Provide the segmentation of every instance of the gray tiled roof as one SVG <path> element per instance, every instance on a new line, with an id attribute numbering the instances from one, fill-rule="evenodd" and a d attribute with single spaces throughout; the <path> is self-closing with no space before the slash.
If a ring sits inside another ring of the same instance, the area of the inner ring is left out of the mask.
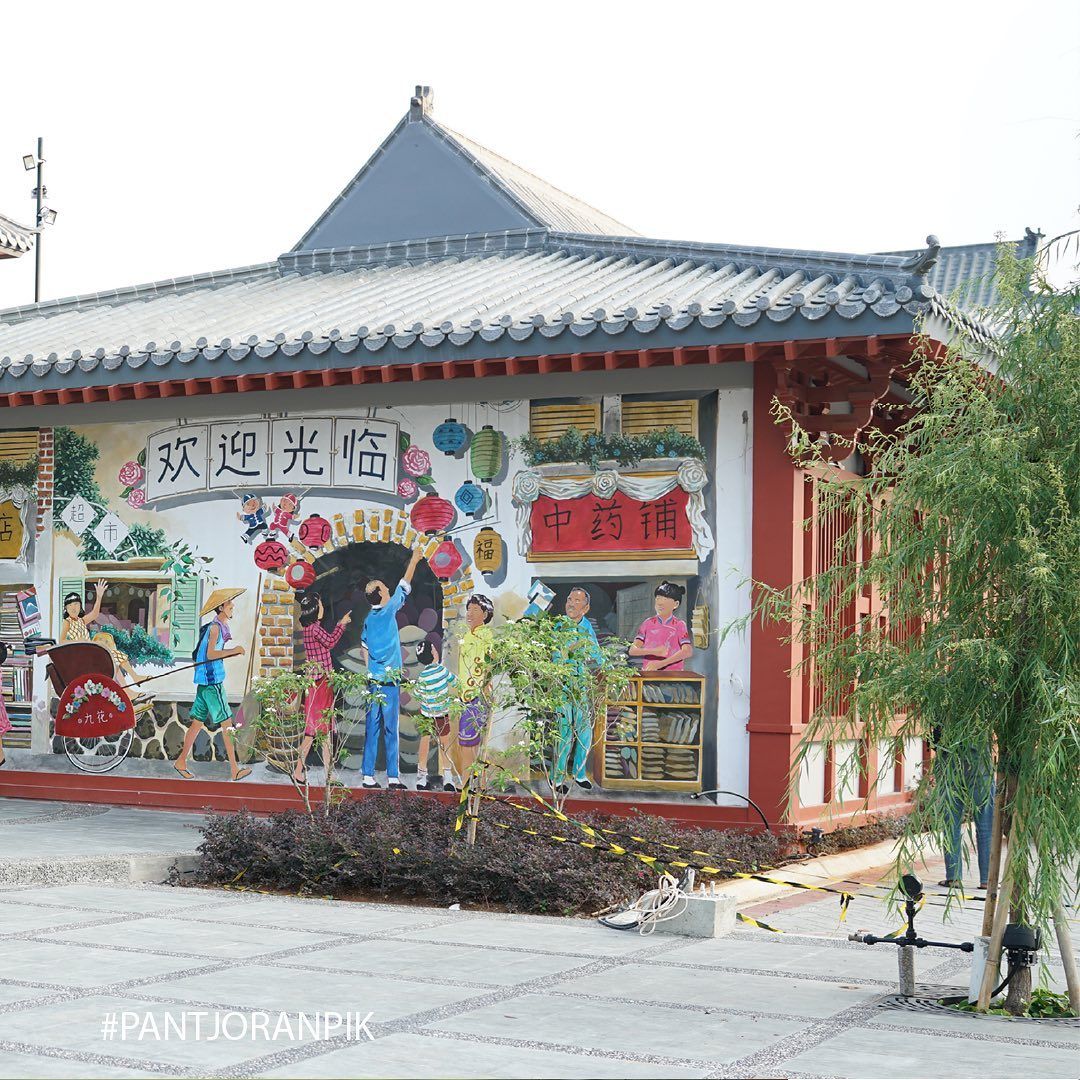
<path id="1" fill-rule="evenodd" d="M 5 216 L 0 215 L 0 258 L 18 256 L 32 249 L 35 238 L 34 230 L 20 225 Z"/>
<path id="2" fill-rule="evenodd" d="M 1034 256 L 1043 233 L 1026 228 L 1024 239 L 1016 241 L 997 241 L 988 243 L 941 247 L 935 265 L 931 267 L 927 275 L 927 282 L 940 294 L 962 310 L 974 312 L 994 306 L 999 299 L 993 277 L 997 262 L 998 247 L 1001 242 L 1012 243 L 1019 258 L 1024 259 Z M 898 251 L 887 254 L 911 257 L 916 251 Z"/>
<path id="3" fill-rule="evenodd" d="M 340 351 L 386 351 L 386 363 L 400 350 L 506 340 L 506 350 L 518 350 L 526 339 L 617 337 L 630 329 L 646 335 L 657 330 L 783 324 L 760 331 L 763 338 L 815 336 L 814 324 L 827 316 L 879 320 L 924 309 L 934 294 L 917 272 L 924 259 L 664 242 L 632 237 L 600 237 L 532 229 L 463 237 L 446 237 L 363 248 L 288 253 L 273 263 L 0 311 L 0 379 L 103 369 L 117 381 L 151 361 L 143 377 L 164 367 L 227 354 L 234 360 L 292 356 L 305 347 L 316 355 L 332 345 Z"/>

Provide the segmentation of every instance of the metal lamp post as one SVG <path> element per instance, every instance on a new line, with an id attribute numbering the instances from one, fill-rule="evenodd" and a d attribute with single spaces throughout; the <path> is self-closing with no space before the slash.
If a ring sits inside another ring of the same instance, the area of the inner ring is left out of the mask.
<path id="1" fill-rule="evenodd" d="M 42 254 L 42 230 L 44 226 L 54 224 L 57 215 L 55 211 L 44 204 L 44 198 L 48 195 L 43 180 L 43 139 L 39 137 L 37 141 L 37 150 L 35 155 L 23 155 L 24 168 L 28 171 L 36 170 L 36 185 L 31 193 L 36 203 L 35 223 L 37 228 L 37 237 L 35 247 L 34 303 L 40 302 Z"/>

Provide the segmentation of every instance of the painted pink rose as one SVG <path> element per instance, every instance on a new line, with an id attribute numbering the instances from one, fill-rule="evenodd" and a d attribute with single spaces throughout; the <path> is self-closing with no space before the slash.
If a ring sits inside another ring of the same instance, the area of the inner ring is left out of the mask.
<path id="1" fill-rule="evenodd" d="M 145 505 L 146 501 L 146 494 L 144 489 L 140 488 L 135 488 L 129 494 L 126 501 L 132 508 L 139 509 Z"/>
<path id="2" fill-rule="evenodd" d="M 415 477 L 424 475 L 431 470 L 431 461 L 428 453 L 415 445 L 411 445 L 404 452 L 402 456 L 402 464 L 406 472 Z"/>
<path id="3" fill-rule="evenodd" d="M 128 461 L 119 469 L 118 478 L 120 483 L 127 487 L 135 486 L 143 480 L 145 473 L 143 468 L 137 461 Z"/>
<path id="4" fill-rule="evenodd" d="M 412 478 L 404 478 L 398 483 L 397 490 L 398 495 L 405 499 L 413 499 L 418 495 L 419 489 L 417 484 Z"/>

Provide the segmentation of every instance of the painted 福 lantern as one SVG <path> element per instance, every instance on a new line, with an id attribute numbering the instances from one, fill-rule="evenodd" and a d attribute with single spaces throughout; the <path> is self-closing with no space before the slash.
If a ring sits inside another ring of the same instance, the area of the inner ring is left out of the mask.
<path id="1" fill-rule="evenodd" d="M 504 561 L 504 546 L 501 536 L 494 529 L 485 526 L 475 537 L 473 547 L 473 560 L 477 568 L 486 576 L 495 574 L 502 568 Z"/>
<path id="2" fill-rule="evenodd" d="M 446 580 L 453 576 L 462 566 L 463 558 L 453 541 L 445 538 L 439 545 L 428 560 L 428 564 L 433 574 L 441 580 Z"/>
<path id="3" fill-rule="evenodd" d="M 474 435 L 470 448 L 470 464 L 474 476 L 481 481 L 490 482 L 501 470 L 503 454 L 503 439 L 501 434 L 490 425 L 486 425 Z"/>
<path id="4" fill-rule="evenodd" d="M 270 539 L 262 542 L 256 546 L 253 556 L 255 564 L 260 570 L 269 571 L 276 570 L 284 566 L 289 560 L 290 554 L 287 548 L 278 540 Z"/>
<path id="5" fill-rule="evenodd" d="M 433 443 L 436 448 L 448 456 L 454 456 L 464 448 L 468 440 L 468 433 L 466 427 L 455 419 L 451 417 L 436 427 L 433 433 Z"/>
<path id="6" fill-rule="evenodd" d="M 452 521 L 455 515 L 454 507 L 451 503 L 434 493 L 429 493 L 417 501 L 410 510 L 410 519 L 413 526 L 419 533 L 434 534 L 444 530 Z"/>
<path id="7" fill-rule="evenodd" d="M 332 527 L 328 520 L 317 514 L 312 514 L 299 526 L 298 535 L 300 541 L 310 548 L 315 549 L 320 548 L 328 542 L 332 533 Z"/>
<path id="8" fill-rule="evenodd" d="M 486 496 L 482 488 L 470 480 L 466 480 L 459 488 L 455 495 L 454 501 L 460 511 L 473 517 L 477 516 L 484 507 L 486 500 Z"/>
<path id="9" fill-rule="evenodd" d="M 314 567 L 309 563 L 303 560 L 297 560 L 289 565 L 285 571 L 284 576 L 290 587 L 297 591 L 308 588 L 315 581 L 316 575 Z"/>

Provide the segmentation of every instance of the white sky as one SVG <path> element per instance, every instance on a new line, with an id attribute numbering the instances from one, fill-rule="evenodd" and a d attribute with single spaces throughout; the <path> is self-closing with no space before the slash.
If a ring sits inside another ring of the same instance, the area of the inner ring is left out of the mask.
<path id="1" fill-rule="evenodd" d="M 874 4 L 628 2 L 436 3 L 421 0 L 389 5 L 301 2 L 98 3 L 5 4 L 0 24 L 0 213 L 31 223 L 33 174 L 23 172 L 21 157 L 45 137 L 48 200 L 60 217 L 44 238 L 44 297 L 56 297 L 264 261 L 291 247 L 402 116 L 416 82 L 435 87 L 437 118 L 652 237 L 852 251 L 916 247 L 933 231 L 946 244 L 978 242 L 1040 226 L 1049 235 L 1075 227 L 1080 188 L 1080 4 L 1048 0 Z M 32 301 L 33 257 L 0 261 L 0 308 Z"/>

